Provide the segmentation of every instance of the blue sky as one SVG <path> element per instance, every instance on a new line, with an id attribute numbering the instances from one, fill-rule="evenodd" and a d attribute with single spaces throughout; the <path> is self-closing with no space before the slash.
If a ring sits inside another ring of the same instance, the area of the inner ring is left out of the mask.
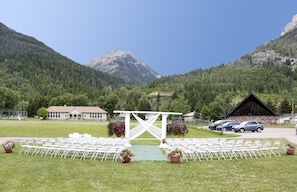
<path id="1" fill-rule="evenodd" d="M 297 1 L 289 0 L 46 0 L 42 1 L 38 0 L 1 0 L 0 21 L 8 27 L 18 32 L 34 37 L 56 51 L 78 63 L 83 64 L 114 49 L 129 50 L 143 62 L 162 75 L 182 74 L 200 68 L 204 69 L 232 61 L 253 50 L 260 45 L 270 40 L 278 38 L 282 30 L 297 12 Z"/>

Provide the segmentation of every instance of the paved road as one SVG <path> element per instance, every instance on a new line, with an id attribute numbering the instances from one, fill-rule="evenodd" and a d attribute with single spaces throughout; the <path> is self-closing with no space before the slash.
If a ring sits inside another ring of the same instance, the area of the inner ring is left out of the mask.
<path id="1" fill-rule="evenodd" d="M 284 138 L 291 142 L 296 143 L 297 145 L 297 137 L 296 133 L 295 128 L 264 128 L 264 129 L 261 133 L 255 132 L 235 133 L 238 134 L 239 134 L 241 138 Z"/>

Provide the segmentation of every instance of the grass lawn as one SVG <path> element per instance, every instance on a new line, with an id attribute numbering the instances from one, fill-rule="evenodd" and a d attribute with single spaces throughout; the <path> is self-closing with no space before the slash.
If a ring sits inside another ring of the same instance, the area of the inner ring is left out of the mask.
<path id="1" fill-rule="evenodd" d="M 86 160 L 55 158 L 48 157 L 19 154 L 20 147 L 18 143 L 13 153 L 7 155 L 4 151 L 0 152 L 1 165 L 0 170 L 0 191 L 17 191 L 27 192 L 36 191 L 40 192 L 57 191 L 69 192 L 80 191 L 100 192 L 98 191 L 116 192 L 120 191 L 124 192 L 167 191 L 204 191 L 284 191 L 288 192 L 292 191 L 296 191 L 295 181 L 297 177 L 296 155 L 290 156 L 281 151 L 282 156 L 268 158 L 232 160 L 193 161 L 183 162 L 179 164 L 172 164 L 166 161 L 157 162 L 140 162 L 136 161 L 128 164 L 124 164 L 119 161 L 115 162 L 110 160 L 102 162 L 98 160 L 94 161 Z M 8 121 L 4 120 L 0 121 L 0 133 L 1 137 L 68 137 L 68 134 L 75 132 L 82 133 L 87 133 L 97 137 L 107 137 L 107 122 L 83 121 L 42 121 L 33 119 L 29 119 L 25 121 Z M 189 126 L 189 133 L 183 137 L 229 137 L 234 138 L 235 136 L 231 134 L 225 134 L 221 135 L 220 132 L 215 132 L 197 129 L 197 126 Z M 154 140 L 147 132 L 139 137 L 152 138 L 152 140 L 134 140 L 131 144 L 149 144 L 158 145 L 159 141 Z M 287 143 L 287 140 L 282 140 L 283 145 Z M 157 122 L 160 126 L 161 122 Z"/>

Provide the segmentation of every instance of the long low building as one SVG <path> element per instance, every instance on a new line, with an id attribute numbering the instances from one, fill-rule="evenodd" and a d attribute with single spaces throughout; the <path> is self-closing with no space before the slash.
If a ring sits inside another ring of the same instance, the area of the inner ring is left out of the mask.
<path id="1" fill-rule="evenodd" d="M 89 106 L 51 106 L 46 110 L 48 111 L 48 115 L 47 119 L 62 120 L 93 120 L 106 121 L 107 119 L 107 112 L 99 107 Z"/>

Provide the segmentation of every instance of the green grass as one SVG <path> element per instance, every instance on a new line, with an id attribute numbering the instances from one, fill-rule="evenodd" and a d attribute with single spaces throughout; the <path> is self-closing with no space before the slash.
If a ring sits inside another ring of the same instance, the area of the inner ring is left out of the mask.
<path id="1" fill-rule="evenodd" d="M 59 191 L 68 192 L 81 191 L 100 192 L 98 191 L 116 192 L 120 191 L 124 192 L 167 191 L 204 191 L 284 191 L 288 192 L 292 191 L 296 191 L 295 180 L 297 177 L 296 155 L 288 156 L 282 151 L 282 157 L 277 157 L 254 159 L 230 160 L 195 161 L 183 162 L 179 164 L 172 164 L 168 162 L 132 162 L 128 164 L 124 164 L 119 161 L 113 163 L 111 160 L 104 162 L 98 161 L 65 159 L 19 154 L 20 147 L 18 143 L 13 153 L 9 154 L 0 151 L 0 158 L 1 162 L 0 171 L 0 191 L 20 191 L 24 192 L 39 191 L 37 192 Z M 26 121 L 0 121 L 0 135 L 3 137 L 67 137 L 69 133 L 77 132 L 90 134 L 94 136 L 107 136 L 107 122 L 83 121 L 43 121 L 30 119 Z M 183 137 L 234 137 L 234 135 L 225 134 L 221 136 L 219 132 L 206 131 L 191 125 L 190 132 Z M 135 140 L 131 143 L 143 144 L 144 143 L 159 145 L 159 141 L 153 140 Z M 146 133 L 140 137 L 152 137 Z M 283 144 L 288 141 L 282 140 Z"/>

